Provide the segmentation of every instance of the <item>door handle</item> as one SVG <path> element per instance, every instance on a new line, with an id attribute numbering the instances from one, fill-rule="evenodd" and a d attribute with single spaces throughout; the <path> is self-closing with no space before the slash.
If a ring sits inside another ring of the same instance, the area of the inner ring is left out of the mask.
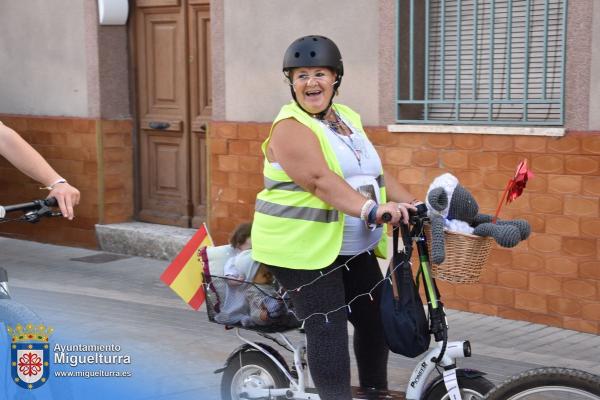
<path id="1" fill-rule="evenodd" d="M 167 129 L 170 127 L 170 123 L 166 122 L 162 122 L 152 121 L 153 122 L 149 122 L 149 126 L 151 129 L 162 130 Z"/>

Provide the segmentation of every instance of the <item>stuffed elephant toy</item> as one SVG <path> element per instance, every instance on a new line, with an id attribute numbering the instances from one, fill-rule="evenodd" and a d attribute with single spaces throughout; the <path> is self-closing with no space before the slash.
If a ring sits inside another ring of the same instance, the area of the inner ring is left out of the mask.
<path id="1" fill-rule="evenodd" d="M 497 220 L 496 224 L 492 222 L 493 216 L 479 213 L 479 206 L 470 192 L 458 183 L 458 179 L 449 172 L 434 179 L 427 192 L 426 203 L 431 224 L 432 235 L 430 246 L 432 264 L 442 264 L 445 259 L 445 245 L 444 230 L 448 230 L 485 237 L 492 237 L 500 246 L 509 248 L 516 246 L 519 242 L 528 238 L 531 230 L 529 223 L 525 220 Z"/>

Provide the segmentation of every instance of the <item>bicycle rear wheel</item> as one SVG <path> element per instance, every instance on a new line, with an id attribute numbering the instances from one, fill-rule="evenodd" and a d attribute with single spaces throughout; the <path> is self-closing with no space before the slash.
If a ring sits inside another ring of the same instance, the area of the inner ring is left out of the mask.
<path id="1" fill-rule="evenodd" d="M 529 370 L 510 378 L 491 391 L 486 399 L 491 400 L 589 400 L 600 400 L 600 377 L 586 372 L 574 369 L 549 367 Z"/>
<path id="2" fill-rule="evenodd" d="M 222 400 L 239 400 L 247 397 L 243 394 L 248 388 L 257 389 L 282 388 L 288 387 L 290 383 L 284 373 L 279 369 L 275 363 L 264 354 L 257 351 L 248 351 L 240 354 L 231 361 L 224 370 L 221 383 L 221 396 Z"/>

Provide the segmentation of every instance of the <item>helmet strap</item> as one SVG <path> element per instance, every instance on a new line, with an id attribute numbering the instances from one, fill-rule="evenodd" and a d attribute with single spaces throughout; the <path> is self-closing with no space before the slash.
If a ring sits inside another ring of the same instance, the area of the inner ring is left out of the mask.
<path id="1" fill-rule="evenodd" d="M 300 105 L 292 88 L 292 96 L 294 100 L 300 109 L 311 116 L 311 117 L 316 118 L 320 120 L 324 119 L 332 104 L 335 93 L 332 96 L 326 108 L 322 111 L 316 114 L 310 112 L 306 110 Z"/>

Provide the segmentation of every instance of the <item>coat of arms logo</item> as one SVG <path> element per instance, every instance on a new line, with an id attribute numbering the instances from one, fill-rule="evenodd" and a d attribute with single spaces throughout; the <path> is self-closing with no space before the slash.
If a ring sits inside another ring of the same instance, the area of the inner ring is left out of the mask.
<path id="1" fill-rule="evenodd" d="M 29 389 L 35 389 L 42 385 L 48 380 L 50 367 L 49 344 L 48 339 L 54 330 L 42 324 L 38 325 L 28 324 L 24 327 L 18 323 L 14 328 L 9 326 L 7 329 L 11 339 L 11 373 L 13 381 L 22 388 Z"/>

